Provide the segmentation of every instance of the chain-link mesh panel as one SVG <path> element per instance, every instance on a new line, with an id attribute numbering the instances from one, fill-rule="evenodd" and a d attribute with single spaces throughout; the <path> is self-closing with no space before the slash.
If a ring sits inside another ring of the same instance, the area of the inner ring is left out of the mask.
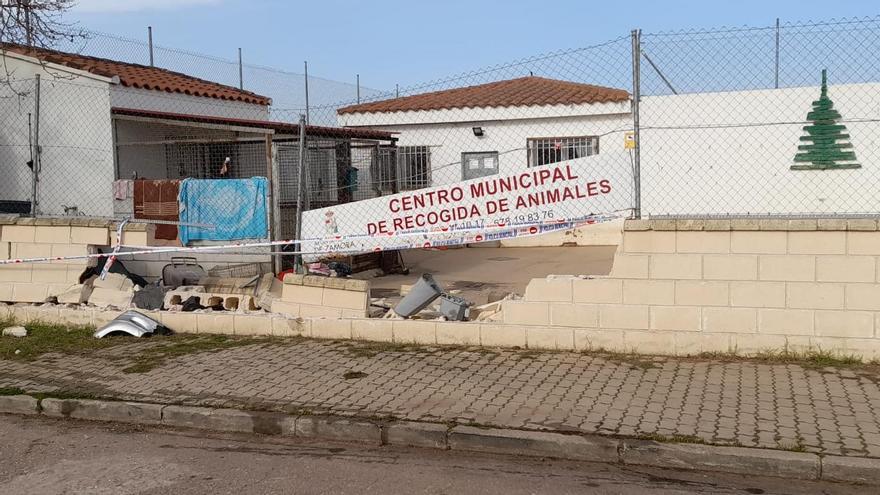
<path id="1" fill-rule="evenodd" d="M 33 144 L 34 132 L 35 80 L 20 80 L 0 83 L 0 104 L 4 108 L 0 115 L 0 163 L 3 167 L 4 177 L 0 184 L 0 213 L 30 214 L 32 210 L 34 187 L 34 148 Z"/>
<path id="2" fill-rule="evenodd" d="M 299 72 L 245 63 L 240 66 L 238 61 L 153 44 L 153 66 L 179 72 L 243 89 L 273 98 L 272 119 L 296 123 L 300 114 L 306 113 L 306 90 L 305 75 Z M 62 40 L 56 48 L 63 51 L 145 65 L 150 65 L 150 48 L 148 42 L 97 32 L 86 32 L 84 37 L 71 40 Z M 338 102 L 356 101 L 358 93 L 364 101 L 389 93 L 356 84 L 309 75 L 308 80 L 309 105 L 318 108 L 328 107 Z M 335 119 L 321 119 L 327 115 L 319 111 L 309 123 L 317 125 L 334 125 Z"/>
<path id="3" fill-rule="evenodd" d="M 331 167 L 336 178 L 325 181 L 317 190 L 312 182 L 309 196 L 331 197 L 330 201 L 313 202 L 303 221 L 303 239 L 325 239 L 325 244 L 312 245 L 313 250 L 346 248 L 381 249 L 477 241 L 552 231 L 601 215 L 629 215 L 633 202 L 633 155 L 625 145 L 625 135 L 633 129 L 631 106 L 632 68 L 631 39 L 627 36 L 599 45 L 538 56 L 401 90 L 399 98 L 376 98 L 310 109 L 312 118 L 327 122 L 332 116 L 341 127 L 393 132 L 394 146 L 350 145 L 334 148 Z M 316 174 L 313 164 L 309 164 L 310 175 Z"/>
<path id="4" fill-rule="evenodd" d="M 40 148 L 37 214 L 42 215 L 83 215 L 101 217 L 113 216 L 113 203 L 112 186 L 115 179 L 112 124 L 110 113 L 110 92 L 107 84 L 99 81 L 90 82 L 83 78 L 75 82 L 65 79 L 43 77 L 39 91 L 39 142 Z"/>
<path id="5" fill-rule="evenodd" d="M 641 147 L 642 213 L 650 215 L 756 215 L 877 214 L 880 206 L 872 186 L 880 181 L 878 142 L 880 134 L 877 111 L 880 95 L 880 18 L 874 18 L 765 27 L 641 35 Z M 827 69 L 827 85 L 823 86 L 823 71 Z"/>

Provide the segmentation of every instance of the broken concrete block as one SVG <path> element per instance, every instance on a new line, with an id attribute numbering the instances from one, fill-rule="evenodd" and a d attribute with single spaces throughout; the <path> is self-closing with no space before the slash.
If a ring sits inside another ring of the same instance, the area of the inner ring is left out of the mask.
<path id="1" fill-rule="evenodd" d="M 187 291 L 176 290 L 165 293 L 164 306 L 170 308 L 180 305 L 190 297 L 197 297 L 201 306 L 210 307 L 220 305 L 227 311 L 254 311 L 258 309 L 253 296 L 245 294 L 222 294 L 200 291 Z"/>
<path id="2" fill-rule="evenodd" d="M 199 281 L 200 286 L 204 287 L 205 292 L 224 294 L 246 294 L 251 295 L 255 293 L 258 280 L 255 281 L 255 277 L 246 277 L 242 278 L 232 277 L 205 277 Z"/>
<path id="3" fill-rule="evenodd" d="M 258 284 L 255 297 L 258 306 L 265 309 L 270 308 L 273 302 L 281 298 L 283 289 L 283 283 L 272 274 L 267 274 L 263 276 Z"/>
<path id="4" fill-rule="evenodd" d="M 367 280 L 349 279 L 345 279 L 346 283 L 345 286 L 345 290 L 351 291 L 368 292 L 370 288 L 370 282 Z"/>
<path id="5" fill-rule="evenodd" d="M 76 284 L 71 286 L 66 290 L 56 296 L 59 304 L 82 304 L 87 302 L 92 292 L 92 287 L 85 284 Z"/>
<path id="6" fill-rule="evenodd" d="M 21 302 L 40 303 L 45 301 L 49 295 L 49 288 L 48 284 L 38 283 L 14 283 L 13 285 L 12 302 Z"/>
<path id="7" fill-rule="evenodd" d="M 134 286 L 133 282 L 127 277 L 118 273 L 108 273 L 105 279 L 102 280 L 100 277 L 94 279 L 92 283 L 93 287 L 96 288 L 110 289 L 120 291 L 131 291 Z"/>
<path id="8" fill-rule="evenodd" d="M 283 288 L 282 299 L 285 301 L 303 304 L 320 305 L 322 304 L 324 288 L 318 287 L 302 285 L 296 285 L 285 283 Z M 286 280 L 291 277 L 285 277 Z"/>
<path id="9" fill-rule="evenodd" d="M 300 315 L 300 304 L 279 300 L 273 300 L 270 305 L 263 306 L 263 308 L 270 312 L 282 314 L 290 316 L 297 317 Z"/>
<path id="10" fill-rule="evenodd" d="M 369 299 L 366 292 L 324 288 L 322 304 L 326 306 L 347 309 L 356 309 L 365 311 L 369 303 Z"/>
<path id="11" fill-rule="evenodd" d="M 102 287 L 94 287 L 88 301 L 89 304 L 99 307 L 114 307 L 120 309 L 125 309 L 129 307 L 133 296 L 133 291 L 116 290 Z"/>
<path id="12" fill-rule="evenodd" d="M 20 337 L 27 337 L 27 331 L 25 327 L 21 326 L 14 326 L 12 327 L 3 328 L 2 333 L 3 336 Z"/>

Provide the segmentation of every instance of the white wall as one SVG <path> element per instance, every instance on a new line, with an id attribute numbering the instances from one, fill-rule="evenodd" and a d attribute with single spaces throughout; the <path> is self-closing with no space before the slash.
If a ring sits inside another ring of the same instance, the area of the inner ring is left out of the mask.
<path id="1" fill-rule="evenodd" d="M 269 113 L 268 106 L 189 95 L 177 93 L 169 93 L 161 91 L 126 87 L 116 85 L 111 88 L 110 95 L 111 107 L 120 108 L 136 109 L 171 113 L 251 120 L 268 120 Z"/>
<path id="2" fill-rule="evenodd" d="M 431 151 L 431 185 L 442 185 L 462 181 L 461 152 L 499 151 L 499 174 L 508 175 L 527 168 L 527 142 L 528 138 L 599 136 L 599 154 L 582 159 L 591 165 L 596 176 L 611 179 L 615 188 L 622 195 L 616 195 L 613 209 L 627 209 L 632 203 L 632 160 L 630 152 L 624 149 L 624 134 L 632 125 L 629 102 L 616 103 L 522 107 L 445 109 L 431 111 L 341 114 L 337 117 L 340 125 L 382 129 L 398 133 L 398 146 L 429 146 Z M 619 222 L 607 222 L 600 225 L 519 239 L 503 241 L 501 245 L 518 247 L 541 246 L 617 244 L 620 240 L 621 231 Z M 472 127 L 480 126 L 484 132 L 483 138 L 474 136 Z M 582 214 L 609 212 L 581 211 L 577 213 Z"/>
<path id="3" fill-rule="evenodd" d="M 80 212 L 97 216 L 110 216 L 113 211 L 111 187 L 113 176 L 112 138 L 110 120 L 109 84 L 106 79 L 66 68 L 35 63 L 27 59 L 7 53 L 2 57 L 13 82 L 30 79 L 39 73 L 41 77 L 40 106 L 40 141 L 42 149 L 42 169 L 39 186 L 40 213 L 50 215 L 63 213 L 62 205 L 77 206 Z M 33 94 L 22 108 L 15 99 L 2 101 L 3 139 L 13 143 L 27 143 L 27 112 L 33 111 Z M 4 198 L 30 200 L 32 179 L 28 173 L 12 173 L 16 178 L 13 185 L 0 188 Z M 5 170 L 23 170 L 19 157 L 3 156 Z"/>
<path id="4" fill-rule="evenodd" d="M 631 178 L 631 163 L 629 155 L 623 148 L 623 136 L 627 126 L 631 127 L 631 119 L 628 113 L 598 114 L 575 116 L 547 117 L 547 111 L 540 106 L 530 109 L 518 109 L 502 114 L 496 109 L 467 109 L 472 117 L 481 115 L 484 110 L 488 116 L 506 117 L 510 120 L 476 120 L 447 123 L 434 123 L 435 117 L 430 115 L 435 112 L 404 112 L 384 114 L 369 114 L 369 121 L 363 113 L 356 116 L 360 123 L 373 122 L 367 127 L 398 132 L 398 146 L 429 146 L 431 150 L 432 185 L 444 185 L 462 180 L 461 153 L 467 152 L 499 151 L 499 174 L 506 175 L 527 167 L 527 142 L 528 138 L 557 137 L 600 136 L 600 154 L 594 158 L 598 167 L 616 179 Z M 476 126 L 483 127 L 484 137 L 476 137 L 471 129 Z M 341 126 L 352 120 L 352 116 L 344 114 L 339 119 Z M 390 124 L 383 122 L 405 121 L 427 122 L 411 124 Z M 620 113 L 622 106 L 602 106 Z M 542 116 L 530 119 L 531 115 Z"/>
<path id="5" fill-rule="evenodd" d="M 880 213 L 880 197 L 877 193 L 880 182 L 880 121 L 845 122 L 861 169 L 852 170 L 792 171 L 793 161 L 811 104 L 821 93 L 818 85 L 810 87 L 753 91 L 644 97 L 641 104 L 642 146 L 641 155 L 643 212 L 650 215 L 687 214 Z M 876 119 L 880 108 L 880 84 L 829 85 L 829 95 L 844 120 Z"/>

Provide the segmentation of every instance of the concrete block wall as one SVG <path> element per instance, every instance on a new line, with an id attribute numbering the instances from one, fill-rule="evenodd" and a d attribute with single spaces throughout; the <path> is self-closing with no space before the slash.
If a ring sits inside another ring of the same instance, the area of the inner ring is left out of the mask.
<path id="1" fill-rule="evenodd" d="M 501 320 L 508 325 L 546 326 L 571 329 L 574 341 L 585 339 L 615 350 L 685 354 L 734 351 L 746 354 L 764 351 L 819 349 L 859 355 L 868 359 L 880 357 L 880 230 L 875 219 L 833 219 L 761 220 L 662 220 L 628 221 L 609 277 L 588 279 L 558 277 L 531 281 L 522 300 L 504 302 Z"/>
<path id="2" fill-rule="evenodd" d="M 284 278 L 281 299 L 273 302 L 269 311 L 295 317 L 315 318 L 367 317 L 370 301 L 369 281 L 361 280 L 290 274 Z"/>
<path id="3" fill-rule="evenodd" d="M 0 259 L 24 259 L 28 258 L 81 256 L 96 252 L 97 247 L 110 245 L 111 234 L 115 238 L 115 225 L 105 220 L 96 221 L 78 217 L 50 218 L 29 218 L 3 217 L 0 221 Z M 21 263 L 0 265 L 0 302 L 42 302 L 51 297 L 63 294 L 77 284 L 80 275 L 89 263 L 87 259 L 54 261 L 43 263 Z M 144 233 L 143 226 L 132 225 L 123 235 L 124 243 L 129 236 L 135 238 Z"/>

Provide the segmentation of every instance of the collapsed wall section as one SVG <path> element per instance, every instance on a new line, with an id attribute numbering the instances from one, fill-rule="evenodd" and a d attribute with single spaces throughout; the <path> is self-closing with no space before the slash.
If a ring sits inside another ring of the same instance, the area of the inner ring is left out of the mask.
<path id="1" fill-rule="evenodd" d="M 684 355 L 706 352 L 738 352 L 748 354 L 771 351 L 817 349 L 855 354 L 868 358 L 880 357 L 880 233 L 875 219 L 709 220 L 658 220 L 628 221 L 609 276 L 596 278 L 560 277 L 532 280 L 522 300 L 504 302 L 503 323 L 511 325 L 543 326 L 570 330 L 576 347 Z"/>

